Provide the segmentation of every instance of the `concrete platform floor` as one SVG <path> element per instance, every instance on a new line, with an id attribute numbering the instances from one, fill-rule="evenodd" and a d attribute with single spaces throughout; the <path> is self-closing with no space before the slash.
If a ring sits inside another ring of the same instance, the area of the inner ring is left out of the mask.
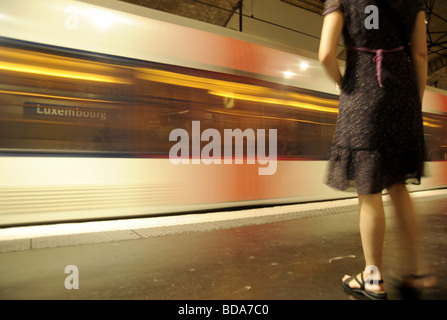
<path id="1" fill-rule="evenodd" d="M 276 216 L 269 222 L 258 224 L 245 223 L 241 225 L 169 233 L 101 242 L 87 241 L 74 245 L 68 244 L 43 248 L 3 250 L 0 254 L 0 299 L 138 299 L 161 300 L 344 300 L 356 298 L 346 294 L 341 285 L 341 278 L 345 273 L 354 274 L 362 269 L 364 264 L 358 226 L 358 216 L 355 205 L 332 213 L 309 215 L 298 218 L 280 219 Z M 419 214 L 423 245 L 429 267 L 438 276 L 438 286 L 422 294 L 423 299 L 447 300 L 447 189 L 434 195 L 419 196 L 414 199 Z M 399 250 L 396 244 L 398 237 L 394 231 L 395 222 L 390 204 L 386 201 L 387 229 L 384 257 L 385 284 L 390 300 L 402 299 L 393 283 L 392 272 L 400 268 Z M 79 289 L 67 289 L 65 285 L 68 280 L 68 286 L 75 284 L 75 272 L 69 270 L 65 274 L 66 266 L 77 266 Z M 11 242 L 0 238 L 0 249 Z M 28 243 L 37 239 L 15 239 Z M 59 235 L 58 241 L 71 235 Z M 94 237 L 99 237 L 102 233 L 92 233 Z"/>

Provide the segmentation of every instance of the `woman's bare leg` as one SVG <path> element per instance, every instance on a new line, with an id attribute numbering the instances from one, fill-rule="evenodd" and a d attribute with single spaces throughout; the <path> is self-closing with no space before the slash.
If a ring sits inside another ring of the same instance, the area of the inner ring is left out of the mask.
<path id="1" fill-rule="evenodd" d="M 396 184 L 387 189 L 395 208 L 396 217 L 401 228 L 402 236 L 401 251 L 404 256 L 400 268 L 403 275 L 411 275 L 430 274 L 430 270 L 424 264 L 419 245 L 419 233 L 416 212 L 411 198 L 405 184 Z M 419 287 L 430 287 L 436 284 L 436 276 L 429 276 L 418 280 L 416 279 L 412 279 Z"/>
<path id="2" fill-rule="evenodd" d="M 382 263 L 383 245 L 385 233 L 385 216 L 381 193 L 369 194 L 359 195 L 360 223 L 360 229 L 362 244 L 365 260 L 365 269 L 368 269 L 368 266 L 375 266 L 376 274 L 374 276 L 375 279 L 382 279 Z M 366 285 L 366 289 L 379 292 L 384 290 L 383 284 L 376 284 L 372 285 Z M 348 286 L 357 287 L 359 286 L 353 279 Z M 365 280 L 370 274 L 365 273 L 364 276 Z M 343 280 L 347 279 L 350 276 L 345 276 Z"/>
<path id="3" fill-rule="evenodd" d="M 405 257 L 401 268 L 407 269 L 402 271 L 407 274 L 416 274 L 418 271 L 417 260 L 418 262 L 417 241 L 417 230 L 416 213 L 412 201 L 405 185 L 403 184 L 396 184 L 387 189 L 394 206 L 396 216 L 402 232 L 401 243 L 402 248 L 401 249 Z"/>
<path id="4" fill-rule="evenodd" d="M 385 232 L 385 216 L 381 193 L 373 194 L 359 195 L 360 223 L 360 230 L 366 266 L 372 265 L 377 267 L 380 273 L 382 268 L 382 259 L 383 247 Z"/>

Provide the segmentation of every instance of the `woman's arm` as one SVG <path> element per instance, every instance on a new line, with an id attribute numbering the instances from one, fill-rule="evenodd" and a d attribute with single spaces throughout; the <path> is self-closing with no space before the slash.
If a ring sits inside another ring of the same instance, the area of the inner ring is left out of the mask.
<path id="1" fill-rule="evenodd" d="M 415 69 L 418 86 L 420 97 L 422 102 L 426 85 L 427 79 L 427 51 L 426 34 L 425 13 L 424 11 L 420 11 L 417 16 L 415 26 L 411 38 L 411 56 L 413 65 Z"/>
<path id="2" fill-rule="evenodd" d="M 337 59 L 337 48 L 340 38 L 344 23 L 344 16 L 342 12 L 338 11 L 334 11 L 334 12 L 327 14 L 324 19 L 323 24 L 320 43 L 319 54 L 319 60 L 329 77 L 341 88 L 342 76 L 339 67 Z"/>

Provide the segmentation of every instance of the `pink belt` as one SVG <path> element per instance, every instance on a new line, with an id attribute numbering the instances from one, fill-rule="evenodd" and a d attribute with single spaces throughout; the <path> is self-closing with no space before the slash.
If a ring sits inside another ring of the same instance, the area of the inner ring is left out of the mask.
<path id="1" fill-rule="evenodd" d="M 382 71 L 383 53 L 387 53 L 394 52 L 402 51 L 406 48 L 404 46 L 400 46 L 400 47 L 393 49 L 371 49 L 359 47 L 348 47 L 348 49 L 354 50 L 362 52 L 368 52 L 377 54 L 374 56 L 373 61 L 376 65 L 376 69 L 377 77 L 379 84 L 380 87 L 383 88 L 381 73 Z"/>

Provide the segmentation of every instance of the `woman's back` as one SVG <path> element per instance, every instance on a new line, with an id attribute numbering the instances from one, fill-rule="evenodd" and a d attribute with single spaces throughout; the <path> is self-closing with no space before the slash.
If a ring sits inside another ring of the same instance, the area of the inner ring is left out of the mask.
<path id="1" fill-rule="evenodd" d="M 376 193 L 398 182 L 410 181 L 418 184 L 423 171 L 424 145 L 421 106 L 416 73 L 411 60 L 411 50 L 409 46 L 417 14 L 424 9 L 422 0 L 327 0 L 325 15 L 336 10 L 343 13 L 344 20 L 342 32 L 347 51 L 346 60 L 346 69 L 342 81 L 338 120 L 331 153 L 328 180 L 330 186 L 343 190 L 353 189 L 360 193 Z"/>
<path id="2" fill-rule="evenodd" d="M 346 46 L 364 47 L 374 49 L 392 49 L 409 43 L 417 14 L 424 6 L 422 0 L 394 0 L 390 1 L 382 0 L 330 0 L 326 2 L 326 10 L 341 6 L 345 14 L 345 27 L 343 31 Z"/>

